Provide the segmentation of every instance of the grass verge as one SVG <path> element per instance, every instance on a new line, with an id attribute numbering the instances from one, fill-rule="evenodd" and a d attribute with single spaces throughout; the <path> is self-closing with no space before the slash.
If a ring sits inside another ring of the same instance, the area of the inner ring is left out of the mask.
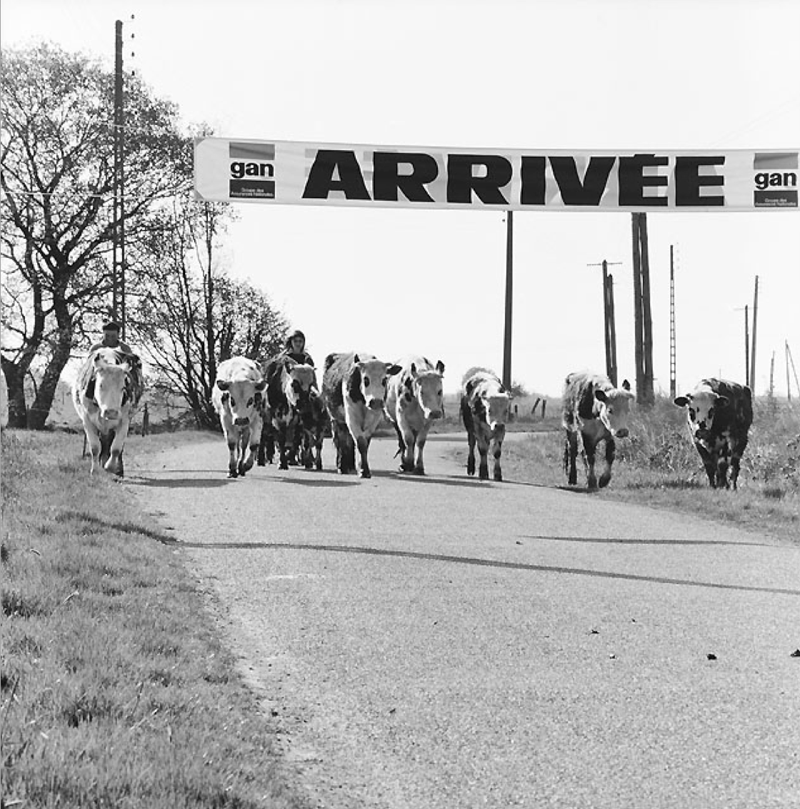
<path id="1" fill-rule="evenodd" d="M 245 809 L 268 806 L 277 809 L 300 809 L 300 799 L 294 795 L 273 749 L 271 725 L 238 675 L 234 658 L 224 649 L 196 584 L 173 549 L 152 539 L 166 539 L 141 521 L 131 495 L 108 475 L 88 476 L 86 463 L 79 458 L 79 436 L 12 432 L 2 434 L 2 545 L 0 552 L 3 663 L 0 678 L 0 772 L 4 807 L 86 807 L 176 809 L 183 807 Z"/>
<path id="2" fill-rule="evenodd" d="M 699 455 L 689 439 L 684 413 L 668 400 L 660 399 L 651 411 L 637 410 L 630 421 L 631 437 L 617 441 L 617 454 L 611 484 L 595 496 L 692 514 L 717 521 L 800 541 L 800 415 L 787 408 L 771 411 L 765 403 L 757 407 L 748 447 L 742 461 L 738 491 L 710 489 Z M 549 486 L 567 486 L 563 463 L 564 443 L 563 431 L 535 434 L 518 443 L 508 442 L 503 446 L 503 470 L 505 478 Z M 585 487 L 585 477 L 579 460 L 579 486 Z M 597 464 L 601 468 L 604 449 L 601 443 Z"/>

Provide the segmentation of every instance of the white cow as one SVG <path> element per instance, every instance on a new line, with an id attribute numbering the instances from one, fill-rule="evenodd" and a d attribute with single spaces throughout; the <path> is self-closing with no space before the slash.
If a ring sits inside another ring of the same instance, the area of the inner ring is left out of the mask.
<path id="1" fill-rule="evenodd" d="M 400 370 L 399 366 L 385 363 L 368 354 L 334 353 L 326 357 L 323 376 L 323 398 L 331 418 L 334 443 L 337 451 L 337 470 L 341 473 L 355 472 L 355 450 L 357 446 L 360 457 L 360 477 L 371 478 L 371 472 L 368 461 L 368 451 L 372 436 L 383 418 L 387 387 L 387 376 Z"/>
<path id="2" fill-rule="evenodd" d="M 468 446 L 467 473 L 473 476 L 475 472 L 475 451 L 476 443 L 479 454 L 479 480 L 489 480 L 488 455 L 490 447 L 494 458 L 493 478 L 497 481 L 502 481 L 501 457 L 510 400 L 510 396 L 495 373 L 486 369 L 476 368 L 468 370 L 462 381 L 461 412 L 463 422 L 467 432 Z"/>
<path id="3" fill-rule="evenodd" d="M 400 471 L 424 475 L 423 453 L 428 433 L 434 420 L 441 418 L 443 414 L 443 382 L 444 364 L 439 360 L 435 366 L 423 356 L 410 356 L 398 361 L 401 370 L 389 378 L 387 388 L 386 411 L 397 432 L 401 462 Z"/>
<path id="4" fill-rule="evenodd" d="M 219 417 L 229 450 L 229 478 L 243 476 L 252 468 L 257 452 L 262 429 L 262 395 L 266 382 L 257 363 L 245 357 L 237 356 L 219 363 L 212 397 L 212 401 Z"/>
<path id="5" fill-rule="evenodd" d="M 91 473 L 101 464 L 108 471 L 120 476 L 124 475 L 123 451 L 131 419 L 137 408 L 143 392 L 143 384 L 138 358 L 112 348 L 100 348 L 90 353 L 80 370 L 72 389 L 72 393 L 75 409 L 82 422 L 92 456 Z"/>

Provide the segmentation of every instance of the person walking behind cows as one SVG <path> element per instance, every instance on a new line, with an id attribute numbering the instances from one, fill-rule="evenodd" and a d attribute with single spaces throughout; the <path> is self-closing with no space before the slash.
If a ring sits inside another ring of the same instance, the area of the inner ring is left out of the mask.
<path id="1" fill-rule="evenodd" d="M 734 382 L 715 378 L 707 378 L 700 381 L 692 392 L 675 398 L 674 402 L 677 406 L 686 408 L 689 433 L 702 460 L 711 486 L 716 488 L 733 486 L 736 491 L 741 458 L 748 444 L 748 434 L 753 417 L 751 388 Z M 730 484 L 728 480 L 729 463 L 731 468 Z"/>
<path id="2" fill-rule="evenodd" d="M 582 434 L 583 456 L 586 467 L 588 490 L 596 490 L 598 486 L 595 470 L 595 461 L 597 446 L 601 441 L 605 441 L 605 457 L 606 467 L 599 480 L 599 488 L 607 486 L 611 479 L 616 446 L 615 439 L 626 437 L 629 432 L 627 424 L 630 403 L 634 396 L 626 379 L 620 388 L 616 388 L 606 376 L 580 372 L 570 374 L 566 377 L 562 403 L 562 422 L 566 435 L 564 465 L 569 485 L 577 485 L 576 459 L 578 448 L 578 433 Z"/>

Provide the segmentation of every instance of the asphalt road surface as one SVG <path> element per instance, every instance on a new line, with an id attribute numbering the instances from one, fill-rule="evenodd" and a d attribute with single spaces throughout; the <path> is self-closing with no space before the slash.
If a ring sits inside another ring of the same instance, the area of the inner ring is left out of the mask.
<path id="1" fill-rule="evenodd" d="M 469 479 L 452 454 L 466 442 L 459 436 L 433 438 L 426 449 L 427 477 L 396 474 L 395 440 L 376 440 L 370 451 L 371 481 L 334 473 L 330 442 L 325 444 L 325 472 L 257 467 L 245 479 L 226 480 L 227 450 L 220 436 L 142 460 L 128 458 L 128 483 L 168 533 L 184 545 L 191 566 L 224 606 L 224 629 L 278 731 L 281 748 L 311 804 L 328 809 L 467 809 L 478 807 L 686 809 L 800 807 L 800 658 L 791 655 L 800 645 L 800 545 L 676 514 L 616 503 L 581 492 Z"/>

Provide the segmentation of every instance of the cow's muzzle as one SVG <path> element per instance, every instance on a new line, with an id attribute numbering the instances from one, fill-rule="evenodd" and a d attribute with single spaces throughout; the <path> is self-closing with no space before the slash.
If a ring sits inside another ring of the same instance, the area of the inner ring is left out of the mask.
<path id="1" fill-rule="evenodd" d="M 427 418 L 434 420 L 436 419 L 440 419 L 443 415 L 441 410 L 430 410 L 425 414 Z"/>
<path id="2" fill-rule="evenodd" d="M 250 419 L 247 417 L 237 417 L 234 423 L 238 426 L 245 426 L 249 424 Z"/>
<path id="3" fill-rule="evenodd" d="M 368 403 L 368 407 L 372 410 L 379 410 L 383 409 L 384 404 L 382 400 L 372 399 Z"/>
<path id="4" fill-rule="evenodd" d="M 119 410 L 110 408 L 108 409 L 101 410 L 100 414 L 101 418 L 108 420 L 114 420 L 118 419 L 120 414 Z"/>

